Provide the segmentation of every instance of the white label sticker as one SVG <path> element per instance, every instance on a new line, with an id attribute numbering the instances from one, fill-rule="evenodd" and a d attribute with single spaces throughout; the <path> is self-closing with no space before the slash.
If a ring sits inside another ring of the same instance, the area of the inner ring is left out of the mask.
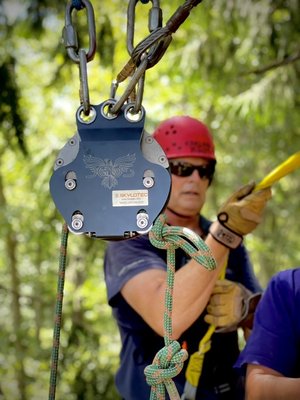
<path id="1" fill-rule="evenodd" d="M 148 206 L 148 190 L 114 190 L 116 191 L 112 191 L 112 203 L 113 207 L 139 206 Z"/>

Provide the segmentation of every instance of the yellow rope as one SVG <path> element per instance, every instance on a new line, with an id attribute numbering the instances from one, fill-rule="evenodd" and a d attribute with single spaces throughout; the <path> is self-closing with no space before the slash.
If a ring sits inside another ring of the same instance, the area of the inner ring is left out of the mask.
<path id="1" fill-rule="evenodd" d="M 273 184 L 275 183 L 283 177 L 300 167 L 300 150 L 292 155 L 287 159 L 268 174 L 260 183 L 256 185 L 255 190 L 260 190 L 269 187 Z"/>

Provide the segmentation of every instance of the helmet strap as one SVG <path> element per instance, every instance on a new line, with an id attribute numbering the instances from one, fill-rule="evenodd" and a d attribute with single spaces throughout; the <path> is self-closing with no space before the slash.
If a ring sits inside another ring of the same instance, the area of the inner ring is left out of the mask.
<path id="1" fill-rule="evenodd" d="M 183 215 L 175 211 L 168 206 L 167 205 L 166 209 L 175 216 L 180 219 L 185 220 L 186 224 L 186 226 L 189 226 L 190 224 L 190 220 L 191 222 L 193 217 Z M 204 238 L 204 236 L 203 232 L 201 228 L 197 222 L 197 228 L 195 225 L 192 229 L 197 233 L 203 238 Z M 198 216 L 200 219 L 200 214 Z M 193 224 L 194 226 L 194 223 Z"/>
<path id="2" fill-rule="evenodd" d="M 166 208 L 172 213 L 178 217 L 183 218 L 188 218 L 188 217 L 179 213 L 178 213 L 172 209 L 168 206 Z"/>

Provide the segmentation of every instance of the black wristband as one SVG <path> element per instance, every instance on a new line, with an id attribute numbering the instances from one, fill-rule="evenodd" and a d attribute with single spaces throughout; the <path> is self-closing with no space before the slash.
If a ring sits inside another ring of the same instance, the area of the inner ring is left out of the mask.
<path id="1" fill-rule="evenodd" d="M 215 240 L 227 247 L 231 249 L 234 249 L 238 247 L 241 243 L 243 239 L 243 237 L 237 234 L 228 228 L 223 225 L 218 221 L 215 221 L 215 222 L 211 224 L 209 231 Z"/>

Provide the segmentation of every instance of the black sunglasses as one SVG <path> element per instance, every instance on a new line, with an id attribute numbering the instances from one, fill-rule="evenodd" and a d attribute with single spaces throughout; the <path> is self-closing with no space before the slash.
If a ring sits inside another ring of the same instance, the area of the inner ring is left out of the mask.
<path id="1" fill-rule="evenodd" d="M 215 170 L 215 165 L 216 164 L 212 163 L 205 165 L 196 166 L 192 164 L 186 162 L 176 161 L 169 161 L 169 164 L 171 173 L 177 176 L 182 177 L 187 177 L 191 175 L 195 171 L 193 170 L 197 170 L 199 175 L 202 179 L 207 179 L 212 180 Z"/>

